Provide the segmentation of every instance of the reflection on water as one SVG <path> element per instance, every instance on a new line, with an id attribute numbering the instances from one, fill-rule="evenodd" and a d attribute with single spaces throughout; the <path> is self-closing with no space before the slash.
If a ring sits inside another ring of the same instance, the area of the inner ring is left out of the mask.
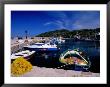
<path id="1" fill-rule="evenodd" d="M 65 44 L 61 45 L 62 51 L 69 49 L 74 49 L 78 48 L 83 51 L 87 53 L 88 56 L 99 56 L 100 54 L 100 43 L 99 42 L 89 41 L 74 41 L 70 39 L 68 40 L 67 40 Z"/>
<path id="2" fill-rule="evenodd" d="M 68 49 L 74 49 L 78 48 L 86 53 L 86 54 L 90 59 L 91 63 L 91 67 L 89 69 L 90 71 L 95 72 L 100 72 L 100 44 L 99 42 L 91 41 L 74 41 L 70 39 L 67 39 L 69 40 L 65 40 L 67 41 L 63 44 L 58 45 L 59 48 L 60 46 L 60 50 L 58 51 L 42 51 L 44 52 L 40 51 L 36 52 L 35 57 L 31 60 L 30 60 L 34 66 L 35 65 L 41 67 L 46 67 L 55 68 L 60 66 L 63 65 L 63 64 L 59 62 L 59 58 L 61 53 Z M 70 66 L 63 67 L 63 69 L 74 69 L 71 67 L 74 67 L 70 65 Z"/>

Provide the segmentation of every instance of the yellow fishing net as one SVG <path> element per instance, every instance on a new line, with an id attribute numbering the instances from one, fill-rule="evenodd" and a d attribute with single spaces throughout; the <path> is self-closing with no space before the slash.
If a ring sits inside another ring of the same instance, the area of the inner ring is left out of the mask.
<path id="1" fill-rule="evenodd" d="M 17 58 L 16 61 L 15 59 L 11 65 L 11 74 L 15 76 L 18 76 L 30 71 L 31 71 L 32 67 L 32 64 L 22 57 Z"/>

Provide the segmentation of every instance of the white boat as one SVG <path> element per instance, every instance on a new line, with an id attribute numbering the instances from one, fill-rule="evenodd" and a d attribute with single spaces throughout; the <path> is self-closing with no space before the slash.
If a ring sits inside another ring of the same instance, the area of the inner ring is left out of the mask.
<path id="1" fill-rule="evenodd" d="M 26 51 L 20 51 L 22 52 L 15 53 L 11 55 L 11 59 L 13 60 L 19 57 L 23 57 L 27 59 L 28 59 L 36 52 L 34 51 L 24 50 Z"/>
<path id="2" fill-rule="evenodd" d="M 50 41 L 53 43 L 60 44 L 65 43 L 65 40 L 60 37 L 58 38 L 54 38 Z"/>
<path id="3" fill-rule="evenodd" d="M 30 49 L 37 50 L 57 50 L 57 45 L 56 44 L 44 43 L 35 43 L 35 44 L 27 46 L 24 46 L 24 49 L 32 50 Z"/>
<path id="4" fill-rule="evenodd" d="M 36 43 L 34 44 L 39 46 L 40 45 L 44 45 L 46 43 Z"/>
<path id="5" fill-rule="evenodd" d="M 59 43 L 65 43 L 65 40 L 62 39 L 62 37 L 59 38 Z"/>

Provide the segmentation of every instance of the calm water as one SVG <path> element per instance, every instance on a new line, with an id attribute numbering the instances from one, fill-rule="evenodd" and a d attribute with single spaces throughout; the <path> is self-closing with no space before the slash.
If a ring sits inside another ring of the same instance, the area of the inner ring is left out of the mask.
<path id="1" fill-rule="evenodd" d="M 100 44 L 99 42 L 89 41 L 75 41 L 71 39 L 67 39 L 69 40 L 65 40 L 67 41 L 63 44 L 58 45 L 59 48 L 60 46 L 60 50 L 58 51 L 52 51 L 36 52 L 36 53 L 33 58 L 33 59 L 30 60 L 32 64 L 37 66 L 42 67 L 55 68 L 60 66 L 63 65 L 63 64 L 59 62 L 59 58 L 61 53 L 68 49 L 74 49 L 78 48 L 86 53 L 87 57 L 89 57 L 91 62 L 91 68 L 90 66 L 89 71 L 94 72 L 98 72 L 99 74 L 100 70 Z M 71 65 L 69 66 L 63 67 L 63 69 L 65 69 L 69 70 L 73 69 Z"/>

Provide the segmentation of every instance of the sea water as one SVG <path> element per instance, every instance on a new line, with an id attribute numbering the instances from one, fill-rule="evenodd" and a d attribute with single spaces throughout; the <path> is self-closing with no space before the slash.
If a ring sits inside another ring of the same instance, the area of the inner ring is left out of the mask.
<path id="1" fill-rule="evenodd" d="M 88 58 L 89 56 L 90 62 L 91 60 L 91 65 L 89 69 L 88 69 L 89 71 L 99 73 L 100 71 L 100 42 L 98 41 L 75 41 L 72 39 L 68 39 L 64 42 L 66 43 L 59 44 L 58 47 L 61 48 L 57 51 L 37 51 L 35 54 L 34 58 L 32 58 L 31 62 L 34 66 L 43 67 L 52 68 L 56 68 L 61 66 L 65 64 L 60 63 L 59 59 L 61 54 L 62 53 L 67 50 L 69 49 L 73 50 L 71 49 L 77 49 L 77 48 L 85 53 Z M 74 66 L 70 65 L 68 66 L 62 67 L 61 69 L 70 70 L 74 69 L 72 67 Z"/>

